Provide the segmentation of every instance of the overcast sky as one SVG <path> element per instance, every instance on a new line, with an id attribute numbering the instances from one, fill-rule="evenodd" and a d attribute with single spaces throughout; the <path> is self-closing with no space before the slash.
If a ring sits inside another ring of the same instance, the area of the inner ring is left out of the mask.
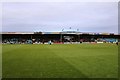
<path id="1" fill-rule="evenodd" d="M 5 2 L 4 4 L 3 2 L 2 15 L 2 21 L 3 25 L 2 30 L 4 32 L 31 32 L 40 31 L 51 32 L 62 31 L 62 29 L 67 30 L 71 27 L 71 30 L 75 30 L 79 29 L 80 32 L 102 32 L 117 33 L 118 31 L 118 3 L 116 2 Z"/>

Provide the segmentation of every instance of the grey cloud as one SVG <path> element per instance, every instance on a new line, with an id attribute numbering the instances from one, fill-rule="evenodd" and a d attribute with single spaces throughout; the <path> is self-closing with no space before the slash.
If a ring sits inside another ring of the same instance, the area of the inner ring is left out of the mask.
<path id="1" fill-rule="evenodd" d="M 78 29 L 82 31 L 83 32 L 89 31 L 90 32 L 112 32 L 117 33 L 117 13 L 118 15 L 117 8 L 117 3 L 113 2 L 82 2 L 78 3 L 74 2 L 60 2 L 56 3 L 52 2 L 31 3 L 27 3 L 23 2 L 24 3 L 4 3 L 3 6 L 3 31 L 25 31 L 26 28 L 26 31 L 34 31 L 38 30 L 45 31 L 61 31 L 62 28 L 66 28 L 66 29 L 72 26 L 73 29 Z M 24 27 L 23 29 L 21 26 L 21 25 Z"/>

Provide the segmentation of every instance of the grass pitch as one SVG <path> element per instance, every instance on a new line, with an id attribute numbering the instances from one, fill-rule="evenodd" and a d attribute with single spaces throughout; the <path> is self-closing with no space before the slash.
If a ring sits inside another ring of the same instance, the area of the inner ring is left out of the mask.
<path id="1" fill-rule="evenodd" d="M 15 44 L 11 45 L 9 44 L 5 44 L 2 46 L 3 70 L 2 68 L 3 71 L 2 76 L 3 74 L 3 78 L 117 78 L 118 76 L 118 46 L 115 44 L 56 44 L 50 45 L 44 44 Z"/>

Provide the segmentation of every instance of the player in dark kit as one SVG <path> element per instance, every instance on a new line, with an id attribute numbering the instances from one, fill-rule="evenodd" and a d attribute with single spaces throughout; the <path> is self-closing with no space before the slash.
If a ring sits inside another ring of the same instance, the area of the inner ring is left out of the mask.
<path id="1" fill-rule="evenodd" d="M 44 45 L 44 38 L 42 42 Z"/>
<path id="2" fill-rule="evenodd" d="M 116 46 L 117 45 L 120 43 L 116 42 Z"/>

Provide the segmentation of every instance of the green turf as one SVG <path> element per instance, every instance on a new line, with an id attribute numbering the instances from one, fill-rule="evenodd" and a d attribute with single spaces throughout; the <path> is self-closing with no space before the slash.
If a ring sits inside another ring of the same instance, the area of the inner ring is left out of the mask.
<path id="1" fill-rule="evenodd" d="M 117 78 L 118 72 L 118 46 L 114 44 L 56 44 L 52 45 L 42 44 L 33 44 L 35 45 L 29 44 L 19 44 L 11 45 L 5 44 L 1 47 L 3 48 L 3 52 L 2 56 L 3 60 L 3 78 Z"/>

